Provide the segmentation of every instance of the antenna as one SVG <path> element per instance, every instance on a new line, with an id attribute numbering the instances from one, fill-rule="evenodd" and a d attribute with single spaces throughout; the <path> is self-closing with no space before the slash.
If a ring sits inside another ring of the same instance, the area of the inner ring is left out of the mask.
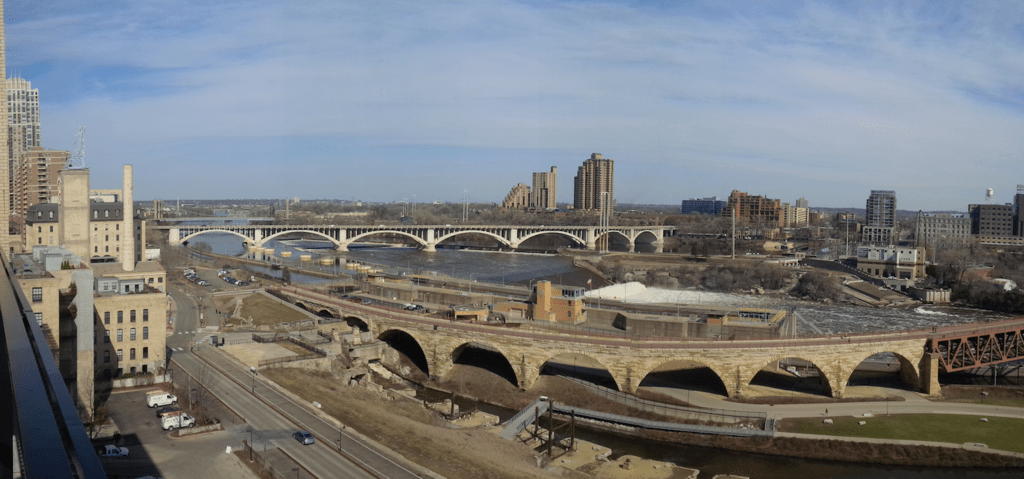
<path id="1" fill-rule="evenodd" d="M 78 131 L 77 136 L 77 140 L 75 143 L 75 152 L 67 164 L 67 169 L 85 169 L 85 159 L 86 153 L 84 144 L 85 140 L 85 127 L 81 126 Z"/>

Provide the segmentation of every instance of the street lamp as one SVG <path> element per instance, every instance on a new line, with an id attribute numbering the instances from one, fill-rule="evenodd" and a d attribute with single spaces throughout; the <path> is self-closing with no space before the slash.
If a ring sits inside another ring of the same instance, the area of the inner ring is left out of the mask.
<path id="1" fill-rule="evenodd" d="M 256 395 L 255 394 L 255 384 L 256 368 L 254 367 L 250 367 L 250 369 L 252 376 L 252 394 Z"/>

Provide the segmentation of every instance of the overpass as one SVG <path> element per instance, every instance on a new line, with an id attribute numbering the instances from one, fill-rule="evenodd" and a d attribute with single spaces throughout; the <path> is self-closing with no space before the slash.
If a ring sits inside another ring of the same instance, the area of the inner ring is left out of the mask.
<path id="1" fill-rule="evenodd" d="M 616 237 L 626 240 L 632 251 L 638 240 L 654 244 L 660 251 L 664 243 L 664 238 L 673 234 L 676 227 L 670 226 L 617 227 L 578 226 L 444 225 L 400 225 L 360 226 L 314 225 L 299 226 L 289 225 L 158 225 L 147 228 L 168 231 L 168 243 L 178 245 L 205 233 L 216 232 L 238 235 L 248 245 L 259 247 L 268 241 L 287 234 L 300 233 L 320 237 L 333 243 L 338 251 L 347 251 L 350 244 L 375 237 L 386 236 L 397 236 L 409 239 L 421 246 L 424 251 L 435 251 L 436 246 L 443 241 L 463 235 L 473 234 L 486 236 L 511 249 L 519 248 L 522 243 L 532 238 L 543 235 L 559 235 L 591 250 L 596 249 L 598 240 L 604 237 Z"/>
<path id="2" fill-rule="evenodd" d="M 529 389 L 537 379 L 545 363 L 563 355 L 581 355 L 597 361 L 608 371 L 620 391 L 635 392 L 647 375 L 661 366 L 686 360 L 706 366 L 721 380 L 728 396 L 742 395 L 758 372 L 780 360 L 795 358 L 809 362 L 819 369 L 822 382 L 832 397 L 842 398 L 852 373 L 862 362 L 877 353 L 893 353 L 899 361 L 901 380 L 909 386 L 928 394 L 939 393 L 938 374 L 940 368 L 951 373 L 949 355 L 971 350 L 971 345 L 988 340 L 966 340 L 962 338 L 1010 337 L 1019 339 L 1024 331 L 1024 318 L 988 323 L 976 323 L 920 330 L 778 340 L 718 340 L 653 337 L 629 338 L 618 336 L 511 327 L 496 324 L 456 322 L 357 304 L 310 289 L 288 286 L 270 289 L 271 293 L 312 311 L 358 324 L 380 339 L 397 338 L 414 341 L 424 353 L 429 375 L 437 377 L 445 376 L 466 347 L 479 347 L 500 353 L 508 363 L 520 388 Z M 974 367 L 1024 358 L 1024 348 L 999 347 L 999 354 L 974 354 Z M 946 341 L 954 339 L 964 347 L 949 348 Z"/>

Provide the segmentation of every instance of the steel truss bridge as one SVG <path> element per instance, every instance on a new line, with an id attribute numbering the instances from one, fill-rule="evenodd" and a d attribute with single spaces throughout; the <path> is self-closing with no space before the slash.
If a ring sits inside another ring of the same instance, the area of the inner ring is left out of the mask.
<path id="1" fill-rule="evenodd" d="M 938 356 L 940 368 L 946 372 L 963 371 L 1018 360 L 1024 360 L 1024 324 L 1004 323 L 1001 327 L 985 328 L 981 324 L 978 330 L 960 332 L 951 334 L 938 334 L 929 341 L 928 350 Z"/>
<path id="2" fill-rule="evenodd" d="M 652 243 L 660 253 L 665 237 L 673 235 L 676 227 L 670 226 L 614 227 L 605 228 L 594 226 L 562 226 L 454 225 L 362 226 L 313 225 L 302 226 L 288 225 L 216 225 L 206 226 L 173 225 L 169 226 L 148 226 L 148 229 L 168 231 L 168 243 L 178 245 L 205 233 L 216 232 L 233 234 L 242 237 L 248 246 L 260 247 L 267 241 L 289 234 L 304 233 L 323 238 L 333 243 L 338 251 L 347 251 L 350 244 L 378 237 L 404 237 L 418 244 L 425 251 L 433 251 L 440 242 L 460 236 L 473 234 L 486 236 L 511 249 L 517 249 L 525 241 L 541 235 L 559 235 L 568 238 L 577 244 L 591 250 L 596 249 L 599 241 L 606 238 L 617 237 L 627 241 L 632 252 L 638 242 Z"/>

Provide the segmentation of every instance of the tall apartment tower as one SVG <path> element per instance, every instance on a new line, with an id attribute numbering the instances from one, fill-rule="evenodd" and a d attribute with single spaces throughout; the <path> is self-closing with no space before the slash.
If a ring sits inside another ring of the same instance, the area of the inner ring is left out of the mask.
<path id="1" fill-rule="evenodd" d="M 866 218 L 865 225 L 862 229 L 862 240 L 866 243 L 888 245 L 894 242 L 896 227 L 896 212 L 897 206 L 895 192 L 891 190 L 872 190 L 866 204 Z"/>
<path id="2" fill-rule="evenodd" d="M 610 211 L 614 211 L 614 160 L 604 158 L 598 153 L 593 153 L 589 159 L 584 161 L 583 165 L 579 167 L 577 175 L 574 179 L 574 208 L 578 210 L 599 210 L 603 207 Z"/>
<path id="3" fill-rule="evenodd" d="M 11 197 L 10 155 L 7 148 L 0 148 L 0 197 L 0 254 L 9 255 L 13 252 L 11 244 L 12 238 L 9 232 L 9 219 L 11 210 L 10 206 L 11 201 L 7 199 Z M 3 0 L 0 0 L 0 80 L 4 85 L 6 91 L 6 51 L 3 10 Z M 0 128 L 0 145 L 8 144 L 8 128 Z M 7 118 L 7 102 L 0 102 L 1 107 L 0 117 Z"/>
<path id="4" fill-rule="evenodd" d="M 557 208 L 557 168 L 552 166 L 549 172 L 534 172 L 533 176 L 530 203 L 530 207 L 549 210 Z"/>
<path id="5" fill-rule="evenodd" d="M 33 147 L 41 147 L 39 111 L 39 94 L 38 89 L 32 89 L 30 82 L 20 78 L 11 78 L 6 80 L 7 104 L 8 158 L 8 171 L 11 190 L 9 197 L 10 208 L 14 211 L 14 182 L 16 175 L 20 168 L 23 153 Z"/>
<path id="6" fill-rule="evenodd" d="M 1013 208 L 1014 216 L 1013 215 L 1014 223 L 1014 235 L 1024 237 L 1024 184 L 1019 184 L 1017 187 L 1017 192 L 1014 198 Z"/>
<path id="7" fill-rule="evenodd" d="M 795 204 L 797 208 L 808 208 L 808 201 L 804 197 L 800 197 L 796 202 Z"/>
<path id="8" fill-rule="evenodd" d="M 57 186 L 58 173 L 66 166 L 71 156 L 70 151 L 56 150 L 46 150 L 40 147 L 30 147 L 22 155 L 22 161 L 15 173 L 13 190 L 15 199 L 12 211 L 14 216 L 24 218 L 29 208 L 38 204 L 48 203 L 53 198 L 58 197 Z"/>

